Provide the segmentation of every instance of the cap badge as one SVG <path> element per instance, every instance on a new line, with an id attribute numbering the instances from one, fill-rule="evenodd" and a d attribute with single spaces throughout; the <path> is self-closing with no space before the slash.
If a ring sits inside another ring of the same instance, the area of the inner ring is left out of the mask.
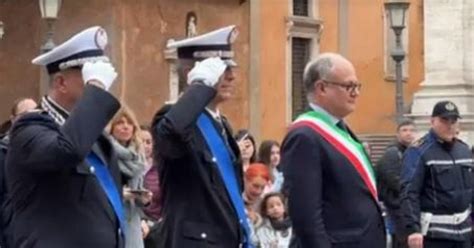
<path id="1" fill-rule="evenodd" d="M 445 105 L 445 109 L 449 111 L 451 111 L 455 110 L 455 105 L 453 103 L 449 102 Z"/>
<path id="2" fill-rule="evenodd" d="M 101 29 L 98 29 L 95 35 L 95 43 L 98 48 L 102 50 L 104 50 L 106 45 L 108 41 L 106 31 L 104 29 L 100 28 Z"/>

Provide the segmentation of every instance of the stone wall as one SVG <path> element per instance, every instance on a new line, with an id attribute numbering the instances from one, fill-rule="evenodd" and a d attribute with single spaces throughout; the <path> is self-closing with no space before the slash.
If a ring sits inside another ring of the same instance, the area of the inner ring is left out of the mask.
<path id="1" fill-rule="evenodd" d="M 247 99 L 249 43 L 249 3 L 238 0 L 159 0 L 142 0 L 138 1 L 116 0 L 85 0 L 79 1 L 63 0 L 58 19 L 55 23 L 54 41 L 59 44 L 77 32 L 90 26 L 99 25 L 107 30 L 109 38 L 109 46 L 107 50 L 119 74 L 117 82 L 111 90 L 115 95 L 134 110 L 141 123 L 149 123 L 154 112 L 169 98 L 169 66 L 164 54 L 167 39 L 181 39 L 185 37 L 186 23 L 186 14 L 190 11 L 194 11 L 198 19 L 198 33 L 204 33 L 228 25 L 237 24 L 240 34 L 235 44 L 236 60 L 239 64 L 237 72 L 238 85 L 235 99 L 224 106 L 224 111 L 237 126 L 247 126 L 248 107 L 242 99 Z M 4 22 L 6 32 L 0 44 L 0 120 L 7 118 L 10 106 L 16 98 L 27 96 L 37 98 L 44 94 L 45 87 L 40 87 L 40 68 L 31 64 L 31 59 L 38 55 L 41 44 L 43 44 L 47 26 L 40 16 L 38 1 L 26 0 L 0 0 L 0 20 Z"/>

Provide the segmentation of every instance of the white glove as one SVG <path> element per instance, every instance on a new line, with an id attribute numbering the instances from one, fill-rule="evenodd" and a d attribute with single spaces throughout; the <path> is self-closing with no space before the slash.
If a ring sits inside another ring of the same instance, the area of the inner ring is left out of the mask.
<path id="1" fill-rule="evenodd" d="M 206 86 L 214 87 L 218 82 L 220 77 L 224 72 L 226 70 L 227 66 L 221 58 L 217 57 L 208 58 L 200 62 L 196 62 L 193 68 L 188 74 L 188 85 L 196 81 L 202 81 Z"/>
<path id="2" fill-rule="evenodd" d="M 100 82 L 104 85 L 105 90 L 108 90 L 110 88 L 117 76 L 117 74 L 113 66 L 108 62 L 99 61 L 95 62 L 87 62 L 83 65 L 82 72 L 82 76 L 85 83 L 89 82 L 91 80 L 96 80 Z"/>

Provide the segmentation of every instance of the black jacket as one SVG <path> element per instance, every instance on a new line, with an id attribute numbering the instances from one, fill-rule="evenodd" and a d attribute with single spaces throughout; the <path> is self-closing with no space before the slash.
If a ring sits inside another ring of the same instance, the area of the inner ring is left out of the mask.
<path id="1" fill-rule="evenodd" d="M 5 179 L 5 166 L 6 156 L 8 148 L 8 145 L 5 139 L 1 138 L 0 141 L 0 208 L 1 206 L 0 215 L 0 247 L 4 248 L 11 247 L 8 244 L 8 237 L 12 234 L 7 230 L 11 217 L 11 212 L 10 208 L 7 203 L 7 189 Z"/>
<path id="2" fill-rule="evenodd" d="M 162 192 L 162 214 L 163 218 L 159 232 L 160 242 L 158 247 L 167 248 L 200 247 L 219 247 L 226 248 L 239 246 L 243 236 L 236 212 L 228 195 L 222 178 L 203 136 L 196 124 L 198 116 L 202 113 L 208 114 L 204 109 L 216 94 L 216 89 L 200 84 L 195 84 L 190 86 L 174 106 L 165 106 L 157 115 L 152 126 L 153 135 L 155 143 L 155 153 L 159 170 L 161 188 Z M 228 123 L 224 120 L 227 141 L 229 151 L 235 154 L 234 167 L 242 191 L 242 168 L 239 149 L 233 137 Z M 214 125 L 218 128 L 218 124 L 214 120 Z"/>
<path id="3" fill-rule="evenodd" d="M 396 142 L 388 147 L 383 155 L 379 160 L 376 167 L 378 183 L 378 192 L 380 198 L 388 208 L 393 209 L 398 209 L 400 206 L 400 201 L 399 197 L 400 189 L 400 177 L 402 161 L 402 157 L 405 150 L 407 147 L 399 142 Z"/>
<path id="4" fill-rule="evenodd" d="M 302 126 L 290 130 L 283 142 L 282 149 L 282 164 L 285 180 L 285 187 L 288 191 L 289 197 L 289 213 L 293 223 L 293 228 L 300 247 L 305 248 L 329 248 L 338 247 L 365 248 L 369 247 L 376 248 L 385 248 L 385 231 L 380 207 L 354 167 L 344 155 L 340 153 L 318 133 L 314 132 L 310 127 Z"/>
<path id="5" fill-rule="evenodd" d="M 406 232 L 409 234 L 421 231 L 420 220 L 420 216 L 421 212 L 428 212 L 437 215 L 449 215 L 462 212 L 469 208 L 473 202 L 473 185 L 474 179 L 472 173 L 473 162 L 472 155 L 468 146 L 460 140 L 456 140 L 452 143 L 447 143 L 440 140 L 432 130 L 429 133 L 407 149 L 404 155 L 401 180 L 401 209 Z M 457 233 L 461 229 L 471 227 L 469 218 L 465 223 L 453 226 L 446 225 L 442 226 L 431 224 L 427 235 L 431 237 L 458 240 L 466 240 L 470 237 L 470 233 Z"/>
<path id="6" fill-rule="evenodd" d="M 108 166 L 110 172 L 115 180 L 116 186 L 120 190 L 119 171 L 112 147 L 107 138 L 101 135 L 104 128 L 119 108 L 120 104 L 112 95 L 94 86 L 88 85 L 64 125 L 60 126 L 45 112 L 27 114 L 15 123 L 12 131 L 6 166 L 7 172 L 7 184 L 12 193 L 14 247 L 31 248 L 85 248 L 123 247 L 118 228 L 118 221 L 108 199 L 90 167 L 84 160 L 92 149 Z"/>

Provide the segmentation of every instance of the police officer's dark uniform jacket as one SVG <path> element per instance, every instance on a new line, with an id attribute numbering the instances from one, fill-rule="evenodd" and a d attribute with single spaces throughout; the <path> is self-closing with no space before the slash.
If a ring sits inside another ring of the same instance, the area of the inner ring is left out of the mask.
<path id="1" fill-rule="evenodd" d="M 473 177 L 471 172 L 473 164 L 472 156 L 468 146 L 457 138 L 451 143 L 443 142 L 432 129 L 430 132 L 405 151 L 402 175 L 402 188 L 401 203 L 403 214 L 403 220 L 408 234 L 422 232 L 422 223 L 427 223 L 427 219 L 432 214 L 431 220 L 427 230 L 426 236 L 432 238 L 462 241 L 469 239 L 471 232 L 470 210 L 473 200 Z"/>
<path id="2" fill-rule="evenodd" d="M 238 247 L 242 239 L 242 231 L 234 209 L 227 192 L 212 154 L 196 124 L 198 116 L 203 112 L 211 117 L 204 107 L 215 97 L 216 89 L 199 84 L 195 84 L 190 86 L 176 104 L 171 107 L 169 111 L 160 118 L 155 118 L 155 122 L 152 127 L 156 153 L 159 168 L 160 180 L 163 197 L 162 214 L 163 218 L 160 233 L 160 247 L 167 248 L 196 247 Z M 232 132 L 227 121 L 223 119 L 223 126 L 228 148 L 234 156 L 233 162 L 240 187 L 243 191 L 242 168 L 238 146 L 233 138 Z M 222 127 L 215 119 L 212 123 L 218 128 Z"/>
<path id="3" fill-rule="evenodd" d="M 233 138 L 232 131 L 229 124 L 223 116 L 206 110 L 206 106 L 213 100 L 217 93 L 215 88 L 206 86 L 198 80 L 190 85 L 180 99 L 173 105 L 167 104 L 155 115 L 152 127 L 152 132 L 155 144 L 154 151 L 159 169 L 160 185 L 162 192 L 162 221 L 158 232 L 160 248 L 207 247 L 225 248 L 242 246 L 245 238 L 243 229 L 221 173 L 217 160 L 212 153 L 204 136 L 197 123 L 201 114 L 206 115 L 224 142 L 225 147 L 230 156 L 229 170 L 235 174 L 237 192 L 243 192 L 242 166 L 238 145 Z M 176 48 L 179 59 L 201 60 L 210 57 L 219 57 L 229 66 L 235 65 L 230 43 L 235 39 L 235 26 L 229 26 L 198 36 L 168 44 L 168 48 Z"/>
<path id="4" fill-rule="evenodd" d="M 5 168 L 6 156 L 8 149 L 8 132 L 4 137 L 0 138 L 0 208 L 1 206 L 0 215 L 0 247 L 10 247 L 8 243 L 11 233 L 8 229 L 9 224 L 11 219 L 11 207 L 9 206 L 7 190 L 5 179 Z"/>
<path id="5" fill-rule="evenodd" d="M 62 248 L 105 247 L 119 247 L 118 220 L 90 166 L 84 159 L 92 149 L 107 165 L 115 180 L 117 188 L 121 188 L 118 166 L 109 140 L 101 135 L 104 128 L 120 106 L 118 102 L 111 94 L 94 86 L 86 86 L 84 94 L 63 126 L 59 126 L 51 116 L 45 111 L 27 114 L 16 122 L 11 133 L 10 148 L 7 157 L 7 182 L 13 196 L 12 201 L 14 212 L 13 221 L 14 247 Z"/>
<path id="6" fill-rule="evenodd" d="M 100 181 L 102 177 L 97 174 L 94 164 L 89 164 L 86 159 L 92 151 L 106 168 L 100 167 L 100 172 L 110 175 L 109 188 L 117 188 L 116 197 L 120 198 L 121 189 L 119 168 L 111 143 L 102 133 L 105 127 L 120 107 L 119 102 L 107 91 L 92 85 L 85 85 L 81 98 L 74 104 L 74 108 L 69 113 L 50 97 L 46 95 L 41 102 L 41 109 L 33 113 L 26 114 L 15 122 L 10 134 L 10 144 L 6 162 L 6 178 L 13 212 L 12 229 L 14 241 L 13 247 L 30 248 L 119 248 L 124 246 L 123 236 L 116 213 Z M 49 52 L 41 55 L 33 60 L 34 64 L 45 65 L 50 75 L 68 69 L 80 70 L 85 62 L 101 61 L 105 66 L 103 50 L 108 40 L 105 31 L 99 27 L 91 27 L 79 33 Z"/>

